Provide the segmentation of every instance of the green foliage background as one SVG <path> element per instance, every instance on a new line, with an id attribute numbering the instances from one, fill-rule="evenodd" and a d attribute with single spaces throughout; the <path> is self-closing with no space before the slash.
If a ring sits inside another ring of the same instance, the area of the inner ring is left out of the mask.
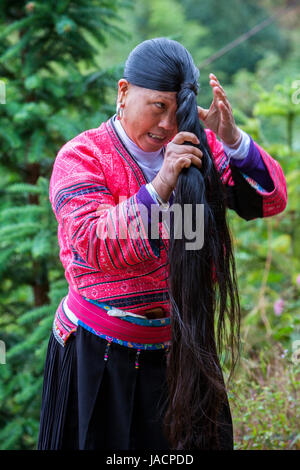
<path id="1" fill-rule="evenodd" d="M 0 222 L 0 339 L 6 346 L 6 364 L 0 364 L 0 449 L 34 449 L 37 441 L 44 361 L 54 313 L 61 299 L 68 290 L 60 260 L 56 233 L 57 224 L 48 199 L 49 180 L 56 153 L 65 142 L 86 129 L 98 126 L 114 112 L 117 86 L 125 59 L 135 45 L 149 37 L 166 36 L 181 42 L 190 50 L 201 72 L 199 104 L 208 108 L 212 97 L 207 74 L 214 72 L 223 84 L 233 108 L 237 124 L 246 131 L 280 163 L 286 176 L 288 189 L 288 205 L 284 212 L 274 217 L 245 222 L 234 213 L 228 213 L 234 239 L 242 312 L 242 357 L 235 377 L 229 386 L 229 397 L 233 415 L 236 449 L 300 449 L 297 409 L 297 393 L 299 389 L 300 293 L 300 241 L 299 180 L 300 144 L 299 129 L 300 113 L 299 6 L 288 1 L 242 1 L 143 0 L 136 2 L 121 0 L 81 0 L 15 1 L 3 0 L 0 4 L 0 80 L 5 86 L 5 104 L 0 100 Z M 282 9 L 276 20 L 211 63 L 204 62 L 225 45 Z M 275 302 L 281 299 L 282 309 L 277 311 Z"/>

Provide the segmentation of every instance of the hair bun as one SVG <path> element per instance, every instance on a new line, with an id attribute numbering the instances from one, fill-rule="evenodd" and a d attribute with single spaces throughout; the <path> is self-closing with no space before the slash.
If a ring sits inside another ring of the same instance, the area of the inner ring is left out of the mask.
<path id="1" fill-rule="evenodd" d="M 196 96 L 198 93 L 198 89 L 197 85 L 194 84 L 190 82 L 183 82 L 181 85 L 181 90 L 188 89 L 192 90 L 195 94 Z"/>

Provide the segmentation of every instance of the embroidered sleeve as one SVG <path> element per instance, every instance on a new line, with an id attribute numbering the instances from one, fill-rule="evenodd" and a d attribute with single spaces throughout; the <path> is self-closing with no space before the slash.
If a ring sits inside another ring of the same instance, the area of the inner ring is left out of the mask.
<path id="1" fill-rule="evenodd" d="M 142 207 L 138 202 L 137 195 L 121 200 L 116 202 L 108 188 L 99 161 L 95 156 L 89 145 L 82 142 L 75 143 L 70 141 L 60 150 L 55 161 L 50 183 L 50 200 L 60 228 L 59 232 L 59 240 L 61 251 L 66 243 L 72 248 L 91 266 L 102 271 L 116 270 L 134 265 L 150 259 L 158 258 L 160 254 L 156 246 L 149 242 L 143 221 Z"/>
<path id="2" fill-rule="evenodd" d="M 227 204 L 229 208 L 235 210 L 237 214 L 246 220 L 252 220 L 252 219 L 272 216 L 280 213 L 285 209 L 287 202 L 287 192 L 285 176 L 279 163 L 255 142 L 253 143 L 259 151 L 273 184 L 273 189 L 269 191 L 265 189 L 256 181 L 234 165 L 229 159 L 224 150 L 222 143 L 218 141 L 215 134 L 211 130 L 206 130 L 208 142 L 212 151 L 215 165 L 225 186 L 227 197 Z"/>

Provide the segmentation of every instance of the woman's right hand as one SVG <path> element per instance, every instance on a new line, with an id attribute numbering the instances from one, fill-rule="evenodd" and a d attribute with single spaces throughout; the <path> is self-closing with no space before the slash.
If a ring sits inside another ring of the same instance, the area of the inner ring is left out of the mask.
<path id="1" fill-rule="evenodd" d="M 183 168 L 188 168 L 192 163 L 200 169 L 202 165 L 202 161 L 201 161 L 203 154 L 200 149 L 191 145 L 181 145 L 185 142 L 190 142 L 195 144 L 199 144 L 199 140 L 195 134 L 183 131 L 175 135 L 171 142 L 167 145 L 163 164 L 160 170 L 152 182 L 152 184 L 159 195 L 164 201 L 168 201 L 171 194 L 176 185 L 178 177 Z"/>

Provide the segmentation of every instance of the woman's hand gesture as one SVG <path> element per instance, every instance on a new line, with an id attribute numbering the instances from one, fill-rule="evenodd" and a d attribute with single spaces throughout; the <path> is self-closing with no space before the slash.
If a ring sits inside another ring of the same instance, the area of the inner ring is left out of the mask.
<path id="1" fill-rule="evenodd" d="M 235 123 L 231 106 L 223 89 L 215 75 L 211 73 L 210 75 L 210 84 L 213 89 L 213 100 L 209 109 L 205 109 L 199 106 L 198 107 L 198 114 L 200 119 L 206 127 L 213 131 L 226 145 L 234 145 L 239 140 L 240 132 Z"/>

